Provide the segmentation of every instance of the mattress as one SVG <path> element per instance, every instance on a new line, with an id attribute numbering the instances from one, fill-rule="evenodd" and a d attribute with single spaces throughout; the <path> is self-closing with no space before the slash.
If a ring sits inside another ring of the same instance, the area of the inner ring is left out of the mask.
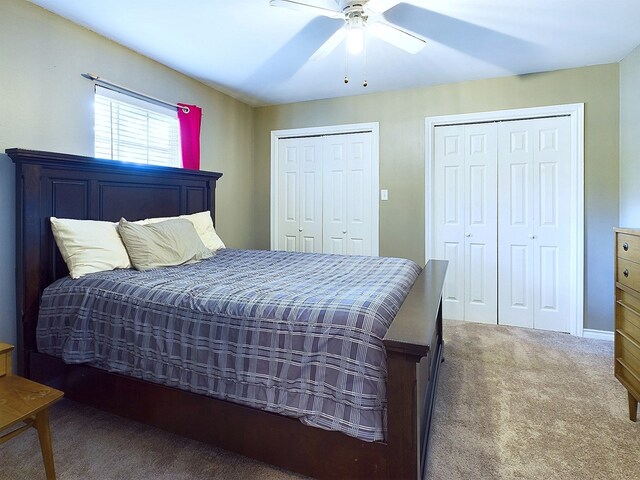
<path id="1" fill-rule="evenodd" d="M 341 432 L 366 441 L 384 440 L 386 424 L 386 357 L 382 339 L 421 270 L 417 264 L 405 259 L 223 249 L 213 257 L 195 264 L 146 271 L 120 270 L 96 273 L 74 280 L 66 276 L 47 287 L 42 295 L 37 332 L 38 350 L 74 364 L 85 363 L 106 370 L 301 419 L 304 424 Z"/>

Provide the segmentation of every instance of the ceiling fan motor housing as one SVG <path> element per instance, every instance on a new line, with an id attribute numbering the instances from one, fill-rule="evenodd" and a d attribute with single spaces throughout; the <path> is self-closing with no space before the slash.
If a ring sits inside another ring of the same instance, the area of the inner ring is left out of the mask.
<path id="1" fill-rule="evenodd" d="M 364 7 L 367 1 L 359 0 L 349 1 L 344 2 L 343 11 L 346 21 L 349 26 L 354 26 L 363 27 L 368 17 L 365 12 Z"/>

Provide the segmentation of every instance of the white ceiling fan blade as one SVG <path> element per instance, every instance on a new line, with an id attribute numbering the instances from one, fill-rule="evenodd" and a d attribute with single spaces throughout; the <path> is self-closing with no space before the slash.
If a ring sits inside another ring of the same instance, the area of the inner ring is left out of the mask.
<path id="1" fill-rule="evenodd" d="M 346 35 L 346 29 L 347 28 L 343 27 L 338 30 L 320 47 L 316 51 L 310 58 L 311 61 L 319 60 L 327 56 L 345 39 Z"/>
<path id="2" fill-rule="evenodd" d="M 424 48 L 426 44 L 425 40 L 410 32 L 390 24 L 383 21 L 376 21 L 370 24 L 370 28 L 372 33 L 381 39 L 409 53 L 414 54 L 418 52 Z"/>
<path id="3" fill-rule="evenodd" d="M 370 0 L 365 4 L 365 8 L 373 14 L 381 14 L 397 5 L 402 0 Z"/>
<path id="4" fill-rule="evenodd" d="M 301 1 L 293 0 L 271 0 L 269 5 L 279 7 L 285 7 L 294 10 L 296 10 L 337 19 L 343 19 L 344 17 L 343 13 L 338 10 L 333 10 L 322 7 Z"/>

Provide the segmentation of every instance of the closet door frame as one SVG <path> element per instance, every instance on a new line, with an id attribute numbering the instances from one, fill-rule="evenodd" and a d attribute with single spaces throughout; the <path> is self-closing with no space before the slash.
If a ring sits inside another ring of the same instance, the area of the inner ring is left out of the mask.
<path id="1" fill-rule="evenodd" d="M 278 185 L 278 154 L 279 140 L 283 138 L 303 137 L 360 133 L 371 133 L 371 193 L 372 219 L 371 232 L 372 256 L 379 256 L 379 188 L 379 122 L 366 123 L 348 124 L 278 130 L 271 131 L 271 175 L 270 224 L 271 228 L 270 243 L 270 249 L 277 249 L 278 230 L 277 213 L 277 204 L 279 196 Z"/>
<path id="2" fill-rule="evenodd" d="M 425 262 L 435 254 L 434 238 L 435 228 L 433 221 L 435 202 L 434 195 L 435 143 L 435 127 L 439 125 L 455 125 L 472 123 L 530 119 L 553 116 L 569 116 L 571 120 L 571 216 L 572 220 L 571 231 L 571 249 L 572 253 L 570 263 L 571 270 L 570 287 L 571 308 L 570 319 L 570 334 L 580 336 L 584 334 L 584 137 L 584 103 L 559 105 L 453 115 L 426 117 L 425 124 Z"/>

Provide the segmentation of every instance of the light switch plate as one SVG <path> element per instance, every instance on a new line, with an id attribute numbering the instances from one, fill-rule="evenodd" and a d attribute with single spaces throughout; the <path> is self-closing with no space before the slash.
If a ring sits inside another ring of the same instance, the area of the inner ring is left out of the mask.
<path id="1" fill-rule="evenodd" d="M 388 190 L 386 189 L 381 189 L 380 193 L 381 195 L 381 200 L 383 201 L 387 201 L 388 199 Z"/>

